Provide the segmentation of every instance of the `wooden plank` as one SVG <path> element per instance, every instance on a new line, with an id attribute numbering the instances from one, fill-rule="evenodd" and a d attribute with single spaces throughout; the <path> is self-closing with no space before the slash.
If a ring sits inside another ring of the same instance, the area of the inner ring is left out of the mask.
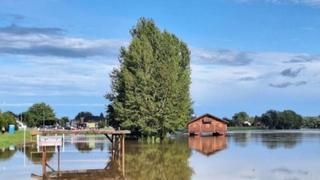
<path id="1" fill-rule="evenodd" d="M 40 136 L 39 140 L 39 144 L 37 145 L 42 146 L 61 146 L 62 144 L 62 137 L 60 136 Z"/>
<path id="2" fill-rule="evenodd" d="M 106 134 L 113 135 L 111 134 L 117 135 L 128 134 L 132 133 L 128 130 L 94 130 L 90 129 L 80 130 L 71 130 L 53 129 L 45 129 L 47 130 L 43 130 L 35 131 L 34 130 L 33 135 L 38 135 L 38 134 L 42 135 L 53 134 Z"/>
<path id="3" fill-rule="evenodd" d="M 108 134 L 105 134 L 105 135 L 110 142 L 113 143 L 113 138 L 110 138 Z"/>

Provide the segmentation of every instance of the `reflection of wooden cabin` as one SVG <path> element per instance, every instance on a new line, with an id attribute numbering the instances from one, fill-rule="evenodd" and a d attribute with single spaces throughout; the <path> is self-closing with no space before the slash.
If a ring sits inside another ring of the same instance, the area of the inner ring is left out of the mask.
<path id="1" fill-rule="evenodd" d="M 187 124 L 188 130 L 189 135 L 222 135 L 226 134 L 227 130 L 227 121 L 225 121 L 212 115 L 208 114 L 201 115 L 203 116 L 198 117 L 191 121 Z"/>
<path id="2" fill-rule="evenodd" d="M 208 156 L 209 156 L 221 150 L 225 149 L 227 145 L 225 136 L 213 136 L 207 137 L 195 136 L 191 136 L 193 137 L 189 137 L 188 142 L 189 148 L 194 149 L 199 152 Z"/>

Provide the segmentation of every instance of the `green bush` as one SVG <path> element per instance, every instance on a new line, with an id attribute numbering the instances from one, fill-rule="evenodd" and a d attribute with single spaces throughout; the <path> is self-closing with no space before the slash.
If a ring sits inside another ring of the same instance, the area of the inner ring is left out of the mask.
<path id="1" fill-rule="evenodd" d="M 8 112 L 1 113 L 0 111 L 0 127 L 2 131 L 2 127 L 5 127 L 6 131 L 8 131 L 9 127 L 10 124 L 16 125 L 15 126 L 16 131 L 18 128 L 17 123 L 14 116 L 13 117 L 12 113 Z"/>

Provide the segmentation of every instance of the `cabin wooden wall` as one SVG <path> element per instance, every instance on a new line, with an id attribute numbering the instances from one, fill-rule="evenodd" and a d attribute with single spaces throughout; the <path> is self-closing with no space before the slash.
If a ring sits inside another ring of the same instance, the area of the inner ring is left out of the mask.
<path id="1" fill-rule="evenodd" d="M 227 125 L 224 123 L 220 121 L 210 117 L 204 117 L 190 123 L 188 126 L 188 132 L 191 133 L 197 134 L 204 133 L 214 133 L 225 134 L 227 130 Z"/>

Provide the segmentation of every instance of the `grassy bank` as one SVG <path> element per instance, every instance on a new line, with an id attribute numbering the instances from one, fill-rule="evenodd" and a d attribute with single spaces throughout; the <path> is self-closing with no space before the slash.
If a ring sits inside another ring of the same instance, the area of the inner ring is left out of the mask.
<path id="1" fill-rule="evenodd" d="M 261 130 L 261 128 L 259 127 L 249 126 L 251 127 L 240 127 L 234 126 L 232 127 L 228 127 L 228 131 L 232 131 L 245 130 Z"/>
<path id="2" fill-rule="evenodd" d="M 4 133 L 6 134 L 0 134 L 0 148 L 4 148 L 9 146 L 11 145 L 15 145 L 22 144 L 24 141 L 24 132 L 23 130 L 19 130 L 14 134 Z M 28 129 L 26 132 L 26 139 L 27 141 L 31 139 L 31 133 Z"/>

